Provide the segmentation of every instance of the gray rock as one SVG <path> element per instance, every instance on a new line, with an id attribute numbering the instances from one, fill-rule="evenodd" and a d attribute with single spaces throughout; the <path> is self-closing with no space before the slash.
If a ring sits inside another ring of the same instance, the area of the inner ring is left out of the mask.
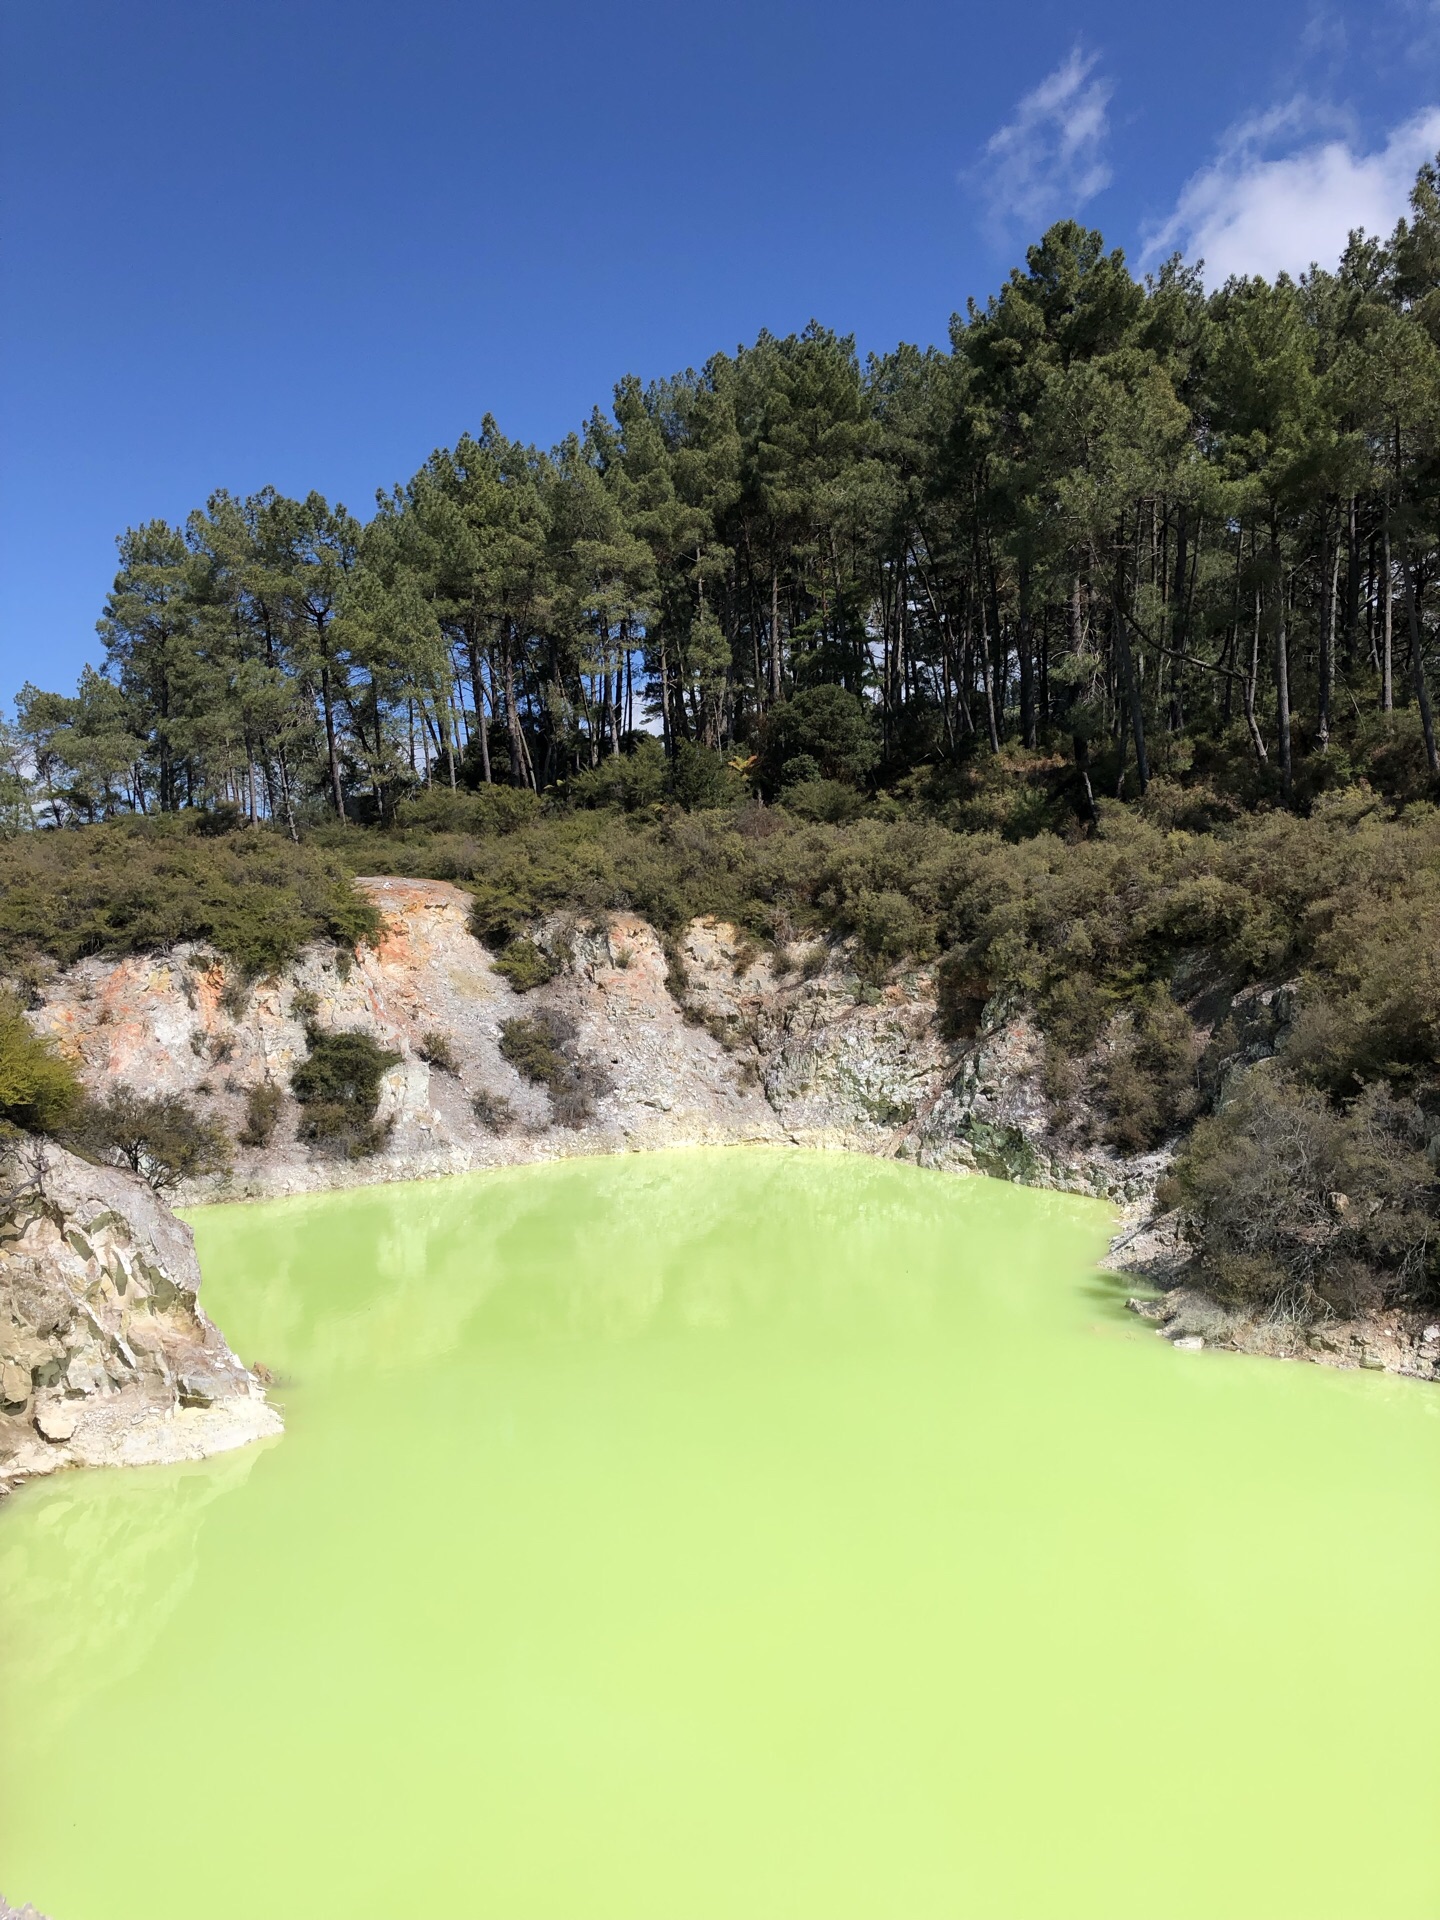
<path id="1" fill-rule="evenodd" d="M 0 1495 L 34 1475 L 79 1465 L 146 1464 L 197 1458 L 279 1430 L 279 1417 L 196 1304 L 200 1278 L 191 1231 L 143 1181 L 111 1167 L 89 1165 L 51 1145 L 28 1144 L 0 1161 Z"/>
<path id="2" fill-rule="evenodd" d="M 80 1411 L 77 1403 L 47 1396 L 38 1402 L 33 1417 L 34 1427 L 46 1441 L 56 1445 L 73 1439 L 79 1423 Z"/>
<path id="3" fill-rule="evenodd" d="M 1205 1345 L 1203 1337 L 1197 1334 L 1182 1334 L 1172 1340 L 1171 1344 L 1176 1350 L 1191 1351 L 1201 1351 Z"/>

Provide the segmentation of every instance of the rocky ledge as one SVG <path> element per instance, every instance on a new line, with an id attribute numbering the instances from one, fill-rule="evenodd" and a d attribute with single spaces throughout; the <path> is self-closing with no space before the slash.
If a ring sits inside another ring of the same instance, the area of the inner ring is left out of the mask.
<path id="1" fill-rule="evenodd" d="M 1393 1307 L 1352 1319 L 1305 1324 L 1289 1318 L 1259 1316 L 1223 1304 L 1194 1283 L 1194 1268 L 1179 1213 L 1136 1206 L 1113 1240 L 1105 1265 L 1112 1270 L 1143 1281 L 1158 1291 L 1130 1296 L 1125 1304 L 1132 1313 L 1155 1324 L 1156 1333 L 1184 1352 L 1213 1348 L 1283 1359 L 1309 1361 L 1346 1370 L 1386 1371 L 1422 1380 L 1440 1380 L 1440 1320 L 1434 1313 Z"/>
<path id="2" fill-rule="evenodd" d="M 31 1144 L 11 1152 L 0 1166 L 0 1494 L 26 1479 L 73 1466 L 162 1463 L 204 1457 L 280 1431 L 280 1416 L 198 1306 L 200 1276 L 191 1231 L 143 1181 L 112 1168 L 89 1165 L 52 1146 Z"/>

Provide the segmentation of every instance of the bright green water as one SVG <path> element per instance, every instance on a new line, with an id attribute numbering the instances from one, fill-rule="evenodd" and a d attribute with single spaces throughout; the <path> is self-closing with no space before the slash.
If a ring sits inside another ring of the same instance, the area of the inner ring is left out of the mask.
<path id="1" fill-rule="evenodd" d="M 70 1477 L 23 1491 L 0 1517 L 0 1888 L 69 1920 L 360 1920 L 403 1913 L 421 1920 L 930 1920 L 928 1916 L 1370 1920 L 1440 1914 L 1437 1601 L 1440 1597 L 1440 1392 L 1387 1378 L 1171 1350 L 1118 1305 L 1123 1291 L 1091 1270 L 1106 1224 L 1097 1205 L 850 1158 L 732 1152 L 596 1161 L 200 1214 L 208 1305 L 242 1352 L 284 1375 L 285 1439 L 197 1467 Z"/>

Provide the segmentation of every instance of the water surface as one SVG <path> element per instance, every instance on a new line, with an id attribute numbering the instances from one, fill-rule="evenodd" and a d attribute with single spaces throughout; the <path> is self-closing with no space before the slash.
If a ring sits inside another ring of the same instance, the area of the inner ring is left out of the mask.
<path id="1" fill-rule="evenodd" d="M 1440 1914 L 1440 1768 L 1434 1628 L 1440 1596 L 1440 1395 L 1390 1378 L 1172 1350 L 1120 1307 L 1123 1289 L 1093 1271 L 1107 1219 L 1096 1204 L 837 1156 L 734 1152 L 592 1161 L 200 1213 L 207 1305 L 242 1353 L 282 1375 L 286 1438 L 200 1466 L 69 1477 L 23 1490 L 0 1516 L 0 1888 L 69 1920 L 361 1920 L 399 1912 L 436 1920 L 1088 1920 L 1352 1920 Z"/>

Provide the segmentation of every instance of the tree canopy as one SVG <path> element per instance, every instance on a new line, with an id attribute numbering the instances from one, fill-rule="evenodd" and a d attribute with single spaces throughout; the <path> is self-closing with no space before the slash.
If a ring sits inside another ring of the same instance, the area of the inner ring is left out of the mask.
<path id="1" fill-rule="evenodd" d="M 904 346 L 861 363 L 853 341 L 813 323 L 797 336 L 770 335 L 650 386 L 622 378 L 612 403 L 548 453 L 508 439 L 491 417 L 378 499 L 368 520 L 322 498 L 216 493 L 180 527 L 154 521 L 127 531 L 99 627 L 106 658 L 68 695 L 25 686 L 0 771 L 0 822 L 54 824 L 203 807 L 297 833 L 297 822 L 388 820 L 416 788 L 508 785 L 537 793 L 715 795 L 741 774 L 769 796 L 809 778 L 870 790 L 1008 749 L 1063 763 L 1076 817 L 1094 819 L 1096 791 L 1139 798 L 1155 775 L 1210 779 L 1253 802 L 1300 806 L 1354 776 L 1358 720 L 1377 715 L 1421 786 L 1440 775 L 1429 689 L 1440 562 L 1440 171 L 1427 164 L 1389 241 L 1354 234 L 1341 261 L 1298 279 L 1235 279 L 1211 293 L 1178 257 L 1141 281 L 1097 233 L 1068 220 L 1051 227 L 995 295 L 952 319 L 949 351 Z M 639 750 L 648 772 L 606 772 Z"/>

